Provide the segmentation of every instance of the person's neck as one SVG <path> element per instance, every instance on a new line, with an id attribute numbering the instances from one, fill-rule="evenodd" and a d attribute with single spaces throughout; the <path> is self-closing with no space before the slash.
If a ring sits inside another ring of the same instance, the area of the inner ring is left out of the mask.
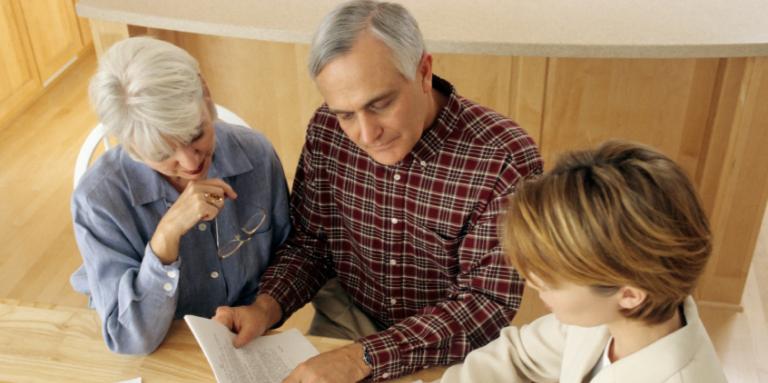
<path id="1" fill-rule="evenodd" d="M 428 111 L 423 129 L 424 132 L 431 127 L 434 123 L 438 116 L 441 110 L 447 105 L 448 97 L 443 94 L 433 87 L 431 90 L 431 94 L 428 101 Z"/>
<path id="2" fill-rule="evenodd" d="M 628 356 L 642 349 L 660 339 L 683 327 L 680 314 L 680 310 L 675 310 L 674 316 L 668 320 L 659 324 L 649 325 L 643 322 L 627 319 L 621 319 L 615 322 L 608 324 L 609 331 L 613 338 L 613 342 L 609 351 L 609 358 L 612 363 Z"/>
<path id="3" fill-rule="evenodd" d="M 189 181 L 180 177 L 175 177 L 163 175 L 163 176 L 171 185 L 175 189 L 180 193 L 183 192 L 187 185 Z"/>

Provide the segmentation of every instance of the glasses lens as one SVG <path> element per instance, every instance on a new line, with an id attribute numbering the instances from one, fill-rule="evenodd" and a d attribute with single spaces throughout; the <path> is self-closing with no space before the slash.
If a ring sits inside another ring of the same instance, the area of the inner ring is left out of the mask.
<path id="1" fill-rule="evenodd" d="M 259 211 L 249 219 L 243 227 L 243 231 L 250 235 L 257 231 L 263 224 L 266 218 L 265 212 L 260 208 Z"/>
<path id="2" fill-rule="evenodd" d="M 243 242 L 239 240 L 234 240 L 229 242 L 219 249 L 218 253 L 219 257 L 223 258 L 227 258 L 233 254 L 239 249 Z"/>

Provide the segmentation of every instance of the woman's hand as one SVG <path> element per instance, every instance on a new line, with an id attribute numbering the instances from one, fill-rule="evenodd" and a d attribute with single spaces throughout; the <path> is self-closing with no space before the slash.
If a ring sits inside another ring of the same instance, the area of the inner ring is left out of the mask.
<path id="1" fill-rule="evenodd" d="M 178 247 L 180 238 L 200 221 L 209 221 L 214 219 L 223 207 L 225 199 L 236 199 L 237 195 L 231 187 L 221 179 L 207 179 L 198 181 L 190 181 L 175 203 L 170 208 L 160 221 L 150 242 L 150 246 L 163 264 L 170 264 L 178 258 Z"/>

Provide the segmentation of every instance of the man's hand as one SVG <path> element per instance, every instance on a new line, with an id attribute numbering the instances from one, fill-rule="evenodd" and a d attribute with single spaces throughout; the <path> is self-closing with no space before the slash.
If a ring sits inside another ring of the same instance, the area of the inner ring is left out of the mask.
<path id="1" fill-rule="evenodd" d="M 295 369 L 291 373 L 282 383 L 334 383 L 357 382 L 365 378 L 372 372 L 371 368 L 367 366 L 363 360 L 363 346 L 357 342 L 313 357 L 302 363 Z"/>
<path id="2" fill-rule="evenodd" d="M 218 307 L 215 315 L 212 319 L 221 323 L 237 334 L 233 341 L 234 347 L 238 348 L 244 346 L 257 336 L 261 336 L 267 330 L 280 320 L 282 313 L 280 306 L 271 296 L 261 293 L 251 305 L 234 307 L 222 306 Z"/>

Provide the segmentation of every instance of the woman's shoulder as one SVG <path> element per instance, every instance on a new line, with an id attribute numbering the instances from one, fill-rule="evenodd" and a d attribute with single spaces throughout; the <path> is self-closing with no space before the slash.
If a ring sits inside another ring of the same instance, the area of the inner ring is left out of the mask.
<path id="1" fill-rule="evenodd" d="M 92 210 L 101 207 L 106 208 L 120 206 L 131 203 L 133 196 L 132 189 L 136 188 L 139 183 L 145 186 L 152 183 L 156 177 L 151 169 L 135 161 L 119 145 L 106 152 L 96 159 L 81 178 L 73 193 L 72 199 L 75 206 L 87 207 Z"/>
<path id="2" fill-rule="evenodd" d="M 85 171 L 74 191 L 74 196 L 91 194 L 95 190 L 106 188 L 108 185 L 112 185 L 121 178 L 122 170 L 122 164 L 124 152 L 120 145 L 107 151 L 97 158 L 89 168 Z"/>

